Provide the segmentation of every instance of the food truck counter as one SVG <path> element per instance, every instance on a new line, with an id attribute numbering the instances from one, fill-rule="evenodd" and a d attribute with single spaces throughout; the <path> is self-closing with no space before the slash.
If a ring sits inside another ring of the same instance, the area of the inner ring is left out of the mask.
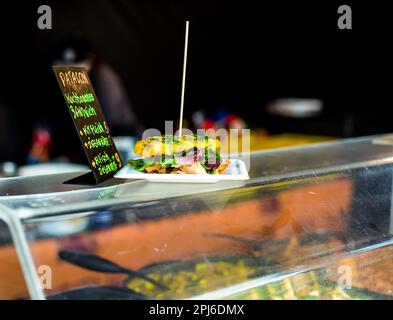
<path id="1" fill-rule="evenodd" d="M 393 298 L 393 261 L 391 236 L 393 228 L 391 207 L 392 199 L 393 137 L 389 136 L 375 136 L 252 153 L 249 159 L 250 180 L 200 184 L 155 183 L 138 180 L 113 180 L 93 187 L 62 184 L 79 174 L 51 175 L 26 178 L 12 178 L 0 180 L 0 286 L 0 299 L 30 298 L 35 299 L 199 299 L 275 299 L 279 298 L 296 299 L 313 298 L 318 299 Z"/>

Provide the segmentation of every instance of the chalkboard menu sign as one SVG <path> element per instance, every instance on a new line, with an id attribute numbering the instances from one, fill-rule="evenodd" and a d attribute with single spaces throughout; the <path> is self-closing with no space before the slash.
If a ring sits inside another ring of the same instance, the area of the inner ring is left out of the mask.
<path id="1" fill-rule="evenodd" d="M 55 66 L 53 69 L 64 97 L 90 165 L 96 183 L 102 182 L 112 177 L 123 166 L 118 152 L 112 140 L 108 126 L 106 122 L 86 69 L 79 67 L 59 67 Z"/>

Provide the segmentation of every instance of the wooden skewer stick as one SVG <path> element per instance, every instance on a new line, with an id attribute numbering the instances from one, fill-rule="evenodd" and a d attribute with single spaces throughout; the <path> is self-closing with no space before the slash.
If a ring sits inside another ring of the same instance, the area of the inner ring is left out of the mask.
<path id="1" fill-rule="evenodd" d="M 185 89 L 186 75 L 187 59 L 188 45 L 189 25 L 189 21 L 186 21 L 185 41 L 184 52 L 183 71 L 182 85 L 181 98 L 180 114 L 179 133 L 179 140 L 182 136 L 183 116 L 184 102 Z"/>

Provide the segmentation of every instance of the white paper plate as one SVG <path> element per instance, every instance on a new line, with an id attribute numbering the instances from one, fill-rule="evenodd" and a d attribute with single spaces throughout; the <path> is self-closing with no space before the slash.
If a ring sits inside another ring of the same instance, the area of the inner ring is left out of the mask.
<path id="1" fill-rule="evenodd" d="M 243 180 L 248 180 L 249 176 L 244 162 L 240 160 L 236 159 L 231 159 L 231 163 L 229 167 L 225 170 L 224 174 L 219 175 L 201 174 L 156 174 L 158 173 L 149 174 L 141 172 L 136 171 L 132 166 L 128 164 L 121 169 L 114 177 L 124 179 L 140 179 L 147 180 L 153 182 L 195 183 L 215 183 L 219 181 L 226 181 L 230 180 L 234 181 Z"/>

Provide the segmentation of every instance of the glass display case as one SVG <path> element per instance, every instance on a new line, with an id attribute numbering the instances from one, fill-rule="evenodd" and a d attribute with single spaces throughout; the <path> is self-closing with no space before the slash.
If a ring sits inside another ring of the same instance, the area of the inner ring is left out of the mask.
<path id="1" fill-rule="evenodd" d="M 94 187 L 62 184 L 78 174 L 51 175 L 25 178 L 0 179 L 0 298 L 6 299 L 393 299 L 392 193 L 393 171 L 393 136 L 376 136 L 252 153 L 250 160 L 250 181 L 231 181 L 208 184 L 154 183 L 136 180 L 112 180 Z"/>

